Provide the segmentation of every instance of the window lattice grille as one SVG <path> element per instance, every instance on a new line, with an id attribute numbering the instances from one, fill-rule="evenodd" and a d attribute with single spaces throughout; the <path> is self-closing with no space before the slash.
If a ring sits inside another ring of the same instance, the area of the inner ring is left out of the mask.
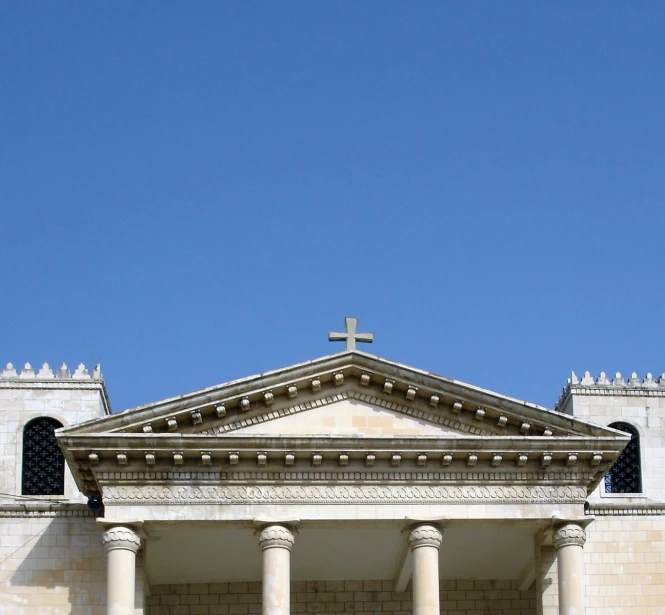
<path id="1" fill-rule="evenodd" d="M 63 426 L 57 420 L 46 417 L 31 420 L 25 427 L 23 434 L 22 483 L 22 495 L 64 495 L 64 457 L 57 443 L 54 430 Z"/>
<path id="2" fill-rule="evenodd" d="M 609 427 L 625 432 L 631 436 L 631 440 L 605 477 L 605 489 L 606 493 L 641 493 L 641 469 L 639 436 L 636 430 L 631 426 L 624 423 L 614 423 Z"/>

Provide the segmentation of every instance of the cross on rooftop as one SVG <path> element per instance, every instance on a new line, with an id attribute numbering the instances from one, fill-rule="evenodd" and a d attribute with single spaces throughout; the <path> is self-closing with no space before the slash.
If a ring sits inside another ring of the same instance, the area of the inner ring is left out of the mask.
<path id="1" fill-rule="evenodd" d="M 337 332 L 329 332 L 329 341 L 345 341 L 347 351 L 356 349 L 356 342 L 371 343 L 373 342 L 373 333 L 356 333 L 358 319 L 354 317 L 345 317 L 345 333 Z"/>

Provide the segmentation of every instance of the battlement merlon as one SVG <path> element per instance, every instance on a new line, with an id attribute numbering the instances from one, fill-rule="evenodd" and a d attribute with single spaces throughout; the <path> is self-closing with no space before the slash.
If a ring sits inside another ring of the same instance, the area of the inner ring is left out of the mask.
<path id="1" fill-rule="evenodd" d="M 622 377 L 621 373 L 617 372 L 611 381 L 604 371 L 595 380 L 587 370 L 581 379 L 572 371 L 555 406 L 555 410 L 563 413 L 572 414 L 572 408 L 569 403 L 573 395 L 617 396 L 628 397 L 665 397 L 665 373 L 655 379 L 649 372 L 644 379 L 640 379 L 635 371 L 627 380 Z"/>
<path id="2" fill-rule="evenodd" d="M 37 372 L 33 369 L 30 363 L 26 363 L 19 373 L 11 363 L 7 363 L 6 367 L 0 373 L 0 388 L 37 389 L 62 389 L 99 390 L 105 416 L 112 414 L 110 401 L 101 370 L 100 364 L 96 364 L 91 374 L 84 364 L 80 363 L 72 373 L 64 361 L 59 368 L 55 371 L 45 362 Z"/>

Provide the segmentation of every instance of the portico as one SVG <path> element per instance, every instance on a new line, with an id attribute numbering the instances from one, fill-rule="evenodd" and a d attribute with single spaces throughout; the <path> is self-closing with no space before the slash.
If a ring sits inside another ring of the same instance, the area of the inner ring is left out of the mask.
<path id="1" fill-rule="evenodd" d="M 347 352 L 131 410 L 60 432 L 59 439 L 80 489 L 90 497 L 104 499 L 105 511 L 101 524 L 107 557 L 108 615 L 134 614 L 134 570 L 138 553 L 142 553 L 148 588 L 189 584 L 260 583 L 263 615 L 288 615 L 291 611 L 290 587 L 299 582 L 381 582 L 382 597 L 376 601 L 394 604 L 408 591 L 411 601 L 391 611 L 430 615 L 447 612 L 441 585 L 484 581 L 529 589 L 540 571 L 536 570 L 536 550 L 545 544 L 556 550 L 560 613 L 579 615 L 584 612 L 582 562 L 585 526 L 592 520 L 584 514 L 584 501 L 628 441 L 617 433 L 564 415 L 355 351 Z M 367 609 L 357 607 L 341 607 L 341 613 Z"/>

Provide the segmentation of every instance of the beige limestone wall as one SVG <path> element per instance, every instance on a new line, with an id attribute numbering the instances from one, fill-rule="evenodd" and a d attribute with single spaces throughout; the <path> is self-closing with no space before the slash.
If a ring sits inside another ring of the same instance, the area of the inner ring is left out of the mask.
<path id="1" fill-rule="evenodd" d="M 343 614 L 356 613 L 406 615 L 412 614 L 412 598 L 410 590 L 400 593 L 392 591 L 394 581 L 296 581 L 291 583 L 291 614 L 324 613 Z M 151 596 L 146 597 L 147 615 L 257 615 L 261 613 L 261 582 L 246 583 L 229 583 L 152 586 Z M 441 613 L 445 615 L 536 615 L 535 590 L 519 591 L 515 582 L 466 580 L 452 581 L 443 580 L 440 584 L 440 599 Z"/>
<path id="2" fill-rule="evenodd" d="M 5 615 L 106 615 L 106 565 L 101 542 L 101 530 L 96 524 L 94 518 L 79 510 L 76 516 L 34 517 L 0 517 L 0 614 Z M 136 615 L 143 614 L 143 592 L 142 569 L 139 562 L 137 572 Z"/>
<path id="3" fill-rule="evenodd" d="M 587 529 L 587 540 L 584 550 L 587 615 L 661 615 L 665 613 L 665 516 L 610 516 L 597 518 Z"/>

